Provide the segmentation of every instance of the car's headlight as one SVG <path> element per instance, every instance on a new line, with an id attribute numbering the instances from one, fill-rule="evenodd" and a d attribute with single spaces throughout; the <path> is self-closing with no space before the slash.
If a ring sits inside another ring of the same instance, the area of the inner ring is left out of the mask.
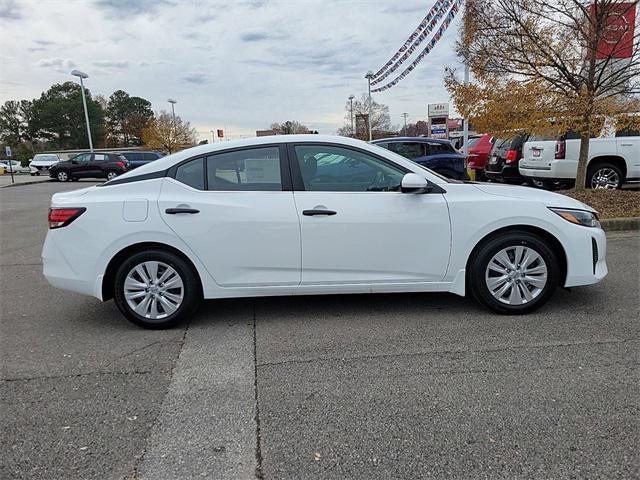
<path id="1" fill-rule="evenodd" d="M 600 228 L 600 223 L 597 214 L 589 211 L 572 209 L 552 208 L 549 209 L 571 223 L 583 226 Z"/>

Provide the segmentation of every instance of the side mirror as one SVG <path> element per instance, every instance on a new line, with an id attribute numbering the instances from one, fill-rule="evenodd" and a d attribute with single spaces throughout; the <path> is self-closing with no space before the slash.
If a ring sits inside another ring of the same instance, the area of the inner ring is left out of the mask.
<path id="1" fill-rule="evenodd" d="M 428 193 L 431 189 L 426 179 L 418 174 L 412 173 L 407 173 L 403 178 L 401 184 L 401 193 L 412 193 L 417 194 Z"/>

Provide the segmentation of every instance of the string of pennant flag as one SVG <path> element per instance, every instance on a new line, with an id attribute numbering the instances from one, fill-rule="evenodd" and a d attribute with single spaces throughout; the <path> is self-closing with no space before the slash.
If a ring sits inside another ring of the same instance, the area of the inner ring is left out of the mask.
<path id="1" fill-rule="evenodd" d="M 464 0 L 438 0 L 425 19 L 434 11 L 435 12 L 428 22 L 426 28 L 418 27 L 420 30 L 415 37 L 411 40 L 418 29 L 416 30 L 399 51 L 400 55 L 396 54 L 388 63 L 374 75 L 372 85 L 380 82 L 386 78 L 398 68 L 415 50 L 429 34 L 437 24 L 447 7 L 449 9 L 440 26 L 426 46 L 401 74 L 390 82 L 380 87 L 371 90 L 372 93 L 384 91 L 396 85 L 410 73 L 424 59 L 440 40 L 447 29 L 460 10 Z M 401 57 L 401 61 L 398 62 L 394 61 Z M 438 14 L 443 7 L 442 13 Z M 393 64 L 392 68 L 388 67 Z M 404 54 L 400 53 L 404 50 Z"/>
<path id="2" fill-rule="evenodd" d="M 372 76 L 372 85 L 380 82 L 399 67 L 411 54 L 417 47 L 429 34 L 435 27 L 442 16 L 450 6 L 451 0 L 436 0 L 436 2 L 414 31 L 389 61 L 377 72 Z"/>

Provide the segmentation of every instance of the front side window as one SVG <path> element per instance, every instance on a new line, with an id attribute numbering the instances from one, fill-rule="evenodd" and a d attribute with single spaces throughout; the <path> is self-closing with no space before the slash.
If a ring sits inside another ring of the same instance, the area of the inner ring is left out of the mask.
<path id="1" fill-rule="evenodd" d="M 346 148 L 326 145 L 297 145 L 295 149 L 297 160 L 300 170 L 305 191 L 365 192 L 399 191 L 404 172 L 399 168 L 391 165 L 378 158 L 360 151 Z"/>
<path id="2" fill-rule="evenodd" d="M 424 150 L 423 144 L 416 142 L 395 142 L 390 144 L 390 150 L 403 156 L 407 158 L 412 159 L 421 157 L 425 155 Z"/>
<path id="3" fill-rule="evenodd" d="M 204 189 L 204 158 L 198 158 L 185 163 L 177 167 L 175 177 L 176 180 L 197 189 L 202 190 Z"/>
<path id="4" fill-rule="evenodd" d="M 72 160 L 80 163 L 83 162 L 89 162 L 91 159 L 91 154 L 82 154 L 73 158 Z"/>
<path id="5" fill-rule="evenodd" d="M 207 176 L 207 189 L 221 191 L 282 191 L 282 185 L 280 162 L 280 147 L 263 147 L 211 155 L 206 158 Z"/>

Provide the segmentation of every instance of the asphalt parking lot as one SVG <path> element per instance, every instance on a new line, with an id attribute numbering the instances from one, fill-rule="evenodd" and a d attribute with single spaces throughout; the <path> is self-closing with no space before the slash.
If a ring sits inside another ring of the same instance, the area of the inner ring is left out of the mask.
<path id="1" fill-rule="evenodd" d="M 2 425 L 1 478 L 66 479 L 124 479 L 253 478 L 276 479 L 541 478 L 637 478 L 640 474 L 640 378 L 638 371 L 640 300 L 640 234 L 624 232 L 609 235 L 609 275 L 600 285 L 558 292 L 548 306 L 526 317 L 506 317 L 487 313 L 468 300 L 446 294 L 416 294 L 310 297 L 208 301 L 189 324 L 169 331 L 145 331 L 127 323 L 112 304 L 51 288 L 41 275 L 40 251 L 46 231 L 46 212 L 51 193 L 89 184 L 43 183 L 0 190 L 1 341 L 2 369 L 0 416 Z"/>

